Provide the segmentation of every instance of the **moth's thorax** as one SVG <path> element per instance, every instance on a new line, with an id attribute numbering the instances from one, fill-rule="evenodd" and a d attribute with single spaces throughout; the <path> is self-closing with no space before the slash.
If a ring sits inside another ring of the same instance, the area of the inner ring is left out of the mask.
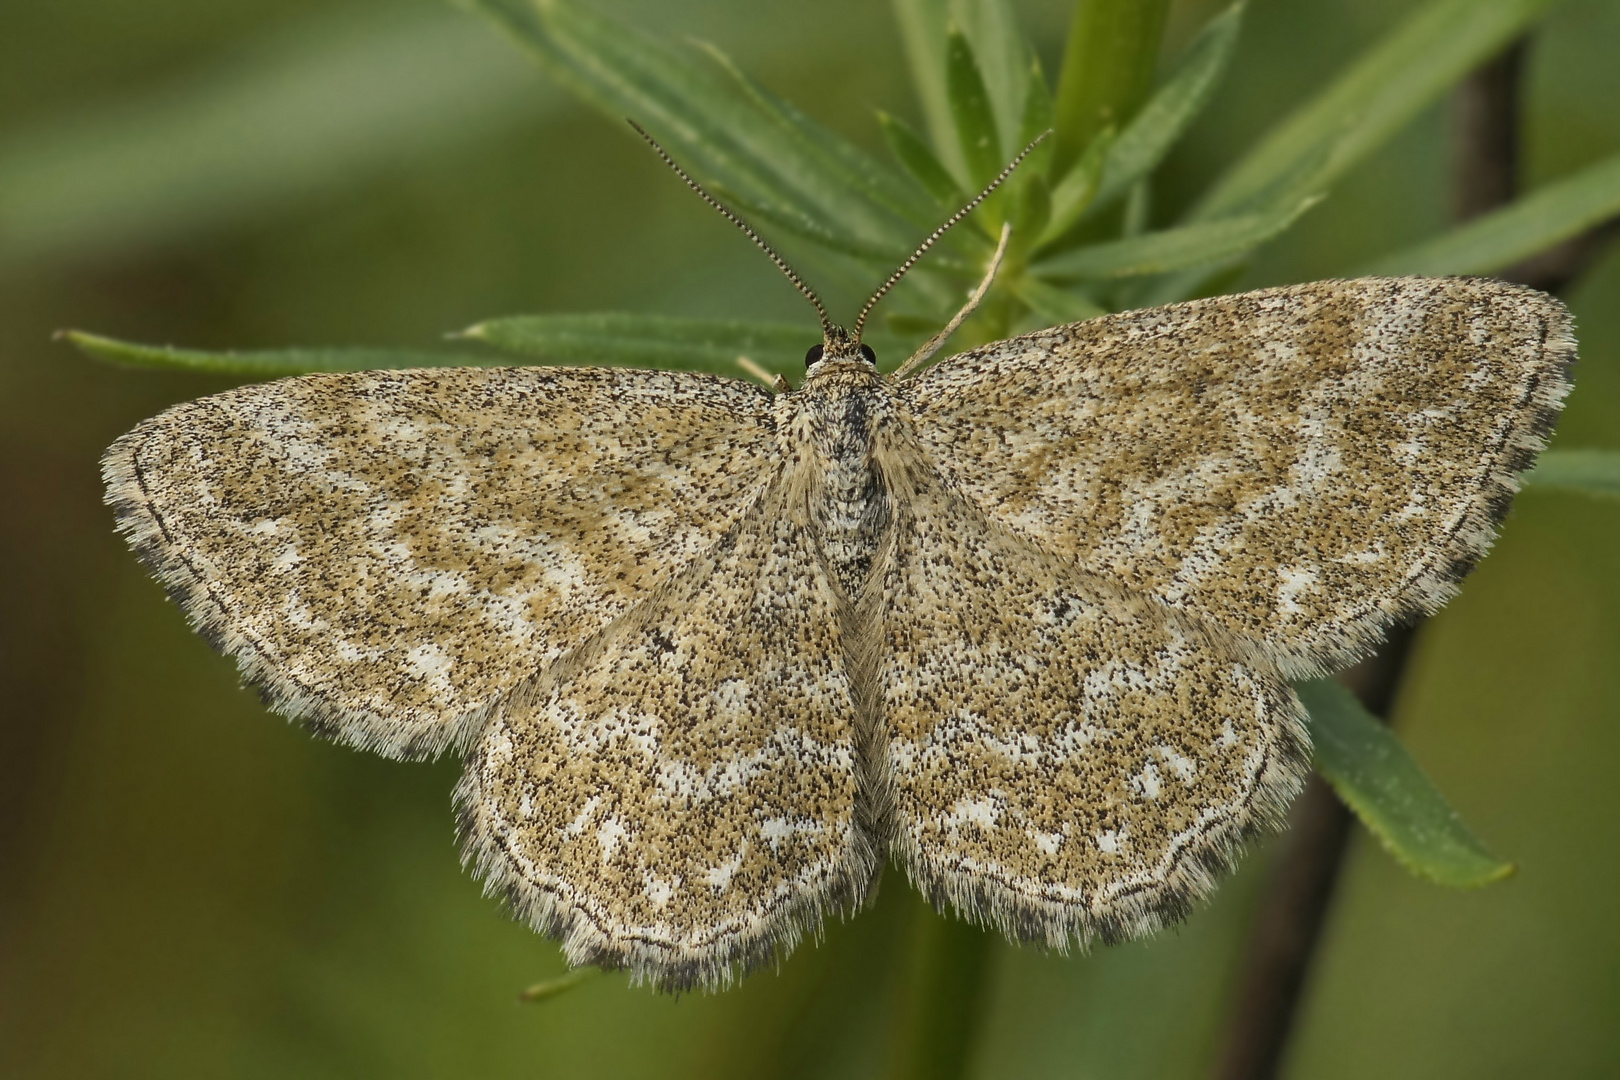
<path id="1" fill-rule="evenodd" d="M 790 414 L 784 426 L 805 471 L 804 497 L 808 522 L 836 580 L 847 595 L 856 596 L 869 577 L 878 552 L 887 535 L 892 518 L 889 494 L 873 456 L 874 432 L 891 421 L 893 403 L 886 385 L 869 363 L 832 360 L 819 363 L 801 391 L 784 396 L 783 407 Z"/>

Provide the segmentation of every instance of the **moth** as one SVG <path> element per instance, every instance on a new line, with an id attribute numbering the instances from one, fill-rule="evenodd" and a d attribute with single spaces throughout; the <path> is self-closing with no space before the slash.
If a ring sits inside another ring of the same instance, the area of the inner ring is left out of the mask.
<path id="1" fill-rule="evenodd" d="M 464 756 L 455 802 L 464 861 L 533 928 L 560 939 L 570 963 L 615 967 L 664 989 L 723 986 L 867 901 L 890 860 L 936 905 L 1020 941 L 1057 949 L 1148 935 L 1204 898 L 1253 833 L 1279 825 L 1311 762 L 1304 713 L 1289 684 L 1363 657 L 1391 625 L 1438 609 L 1485 550 L 1559 411 L 1575 349 L 1568 312 L 1551 296 L 1492 280 L 1407 278 L 1317 282 L 1117 314 L 995 342 L 936 363 L 910 378 L 881 375 L 861 332 L 871 308 L 940 234 L 936 231 L 843 329 L 780 256 L 676 167 L 686 181 L 751 236 L 818 308 L 823 330 L 797 390 L 702 374 L 630 369 L 478 368 L 314 374 L 240 388 L 173 407 L 116 440 L 102 461 L 108 500 L 129 543 L 201 632 L 275 708 L 321 736 L 397 759 Z"/>

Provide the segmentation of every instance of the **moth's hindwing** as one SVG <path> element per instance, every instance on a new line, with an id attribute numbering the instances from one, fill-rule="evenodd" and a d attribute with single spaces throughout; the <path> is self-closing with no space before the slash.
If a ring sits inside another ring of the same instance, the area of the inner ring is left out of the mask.
<path id="1" fill-rule="evenodd" d="M 620 967 L 665 989 L 718 986 L 786 951 L 827 913 L 849 911 L 863 898 L 883 858 L 880 846 L 857 822 L 858 778 L 854 688 L 845 672 L 839 604 L 802 515 L 790 512 L 780 485 L 680 576 L 549 674 L 511 694 L 498 708 L 469 763 L 457 796 L 466 858 L 537 929 L 561 938 L 571 962 Z"/>
<path id="2" fill-rule="evenodd" d="M 900 511 L 892 560 L 885 572 L 882 706 L 888 742 L 895 854 L 928 897 L 1013 938 L 1055 948 L 1140 936 L 1182 916 L 1233 863 L 1243 840 L 1262 828 L 1277 827 L 1310 766 L 1302 709 L 1280 674 L 1264 659 L 1245 659 L 1237 644 L 1149 598 L 1130 596 L 988 520 L 921 464 L 898 455 L 890 467 Z"/>
<path id="3" fill-rule="evenodd" d="M 174 407 L 116 441 L 102 461 L 109 500 L 129 541 L 210 642 L 232 656 L 273 707 L 338 740 L 400 758 L 432 755 L 470 736 L 494 699 L 650 593 L 667 567 L 682 565 L 720 537 L 760 487 L 773 449 L 769 394 L 748 384 L 699 375 L 645 371 L 469 368 L 312 375 L 245 387 Z"/>

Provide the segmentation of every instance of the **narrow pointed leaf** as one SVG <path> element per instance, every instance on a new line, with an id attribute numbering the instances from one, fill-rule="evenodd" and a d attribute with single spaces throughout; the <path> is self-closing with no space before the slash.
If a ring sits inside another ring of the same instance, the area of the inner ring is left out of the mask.
<path id="1" fill-rule="evenodd" d="M 1245 4 L 1240 1 L 1209 22 L 1194 41 L 1173 74 L 1151 96 L 1112 144 L 1093 203 L 1100 206 L 1125 193 L 1135 182 L 1151 173 L 1210 101 L 1221 82 L 1238 41 Z"/>
<path id="2" fill-rule="evenodd" d="M 974 189 L 982 188 L 996 176 L 1005 162 L 995 116 L 971 46 L 965 36 L 953 28 L 947 39 L 947 87 L 957 139 Z"/>
<path id="3" fill-rule="evenodd" d="M 935 209 L 908 184 L 903 176 L 870 156 L 864 151 L 821 126 L 792 104 L 772 93 L 747 74 L 728 56 L 711 44 L 699 43 L 718 67 L 727 74 L 741 93 L 747 97 L 790 138 L 794 139 L 805 152 L 822 160 L 846 182 L 874 201 L 918 224 L 929 225 L 935 220 Z"/>
<path id="4" fill-rule="evenodd" d="M 1043 277 L 1057 279 L 1092 279 L 1146 275 L 1220 263 L 1247 253 L 1290 227 L 1298 218 L 1319 200 L 1312 197 L 1280 212 L 1248 214 L 1188 225 L 1112 242 L 1091 245 L 1049 258 L 1033 265 L 1031 270 Z"/>
<path id="5" fill-rule="evenodd" d="M 1395 859 L 1412 872 L 1437 883 L 1455 887 L 1478 887 L 1512 875 L 1515 867 L 1494 857 L 1476 838 L 1387 726 L 1367 712 L 1345 687 L 1327 678 L 1298 684 L 1296 690 L 1308 710 L 1317 766 L 1334 790 Z"/>
<path id="6" fill-rule="evenodd" d="M 1033 238 L 1042 236 L 1050 219 L 1052 210 L 1051 197 L 1045 177 L 1039 173 L 1032 173 L 1017 190 L 1017 206 L 1012 216 L 1013 234 L 1013 245 L 1021 250 L 1028 250 L 1029 245 L 1020 243 L 1025 237 Z"/>
<path id="7" fill-rule="evenodd" d="M 708 320 L 626 313 L 590 313 L 504 317 L 481 322 L 458 335 L 506 351 L 551 362 L 704 371 L 738 378 L 743 373 L 736 360 L 743 355 L 770 372 L 793 376 L 803 374 L 806 351 L 821 340 L 820 327 L 721 320 Z M 868 341 L 883 359 L 907 355 L 906 345 L 887 334 L 868 334 Z"/>
<path id="8" fill-rule="evenodd" d="M 916 225 L 851 183 L 823 148 L 836 135 L 818 130 L 812 136 L 783 126 L 781 117 L 768 114 L 724 72 L 703 61 L 695 50 L 672 48 L 599 13 L 577 0 L 460 0 L 464 4 L 488 16 L 528 50 L 555 79 L 620 123 L 628 115 L 644 125 L 699 174 L 712 178 L 755 202 L 785 205 L 817 223 L 819 230 L 854 244 L 905 246 Z"/>
<path id="9" fill-rule="evenodd" d="M 950 6 L 951 18 L 972 43 L 977 64 L 986 88 L 999 130 L 1005 134 L 1016 132 L 1028 101 L 1027 85 L 1033 54 L 1018 24 L 1018 20 L 1009 0 L 953 0 Z M 1046 130 L 1044 125 L 1033 134 Z"/>
<path id="10" fill-rule="evenodd" d="M 1052 130 L 1054 121 L 1053 100 L 1038 59 L 1032 59 L 1026 82 L 1026 98 L 1021 119 L 1019 123 L 1016 145 L 1018 149 L 1028 145 L 1044 133 Z M 1050 139 L 1034 153 L 1024 167 L 1031 171 L 1046 172 L 1047 164 L 1040 156 L 1050 157 Z"/>
<path id="11" fill-rule="evenodd" d="M 1547 11 L 1556 0 L 1430 0 L 1408 16 L 1380 42 L 1366 52 L 1324 90 L 1278 123 L 1210 189 L 1194 210 L 1192 219 L 1209 220 L 1250 204 L 1307 159 L 1320 157 L 1320 164 L 1301 182 L 1299 190 L 1322 190 L 1383 143 L 1472 69 L 1490 58 Z"/>
<path id="12" fill-rule="evenodd" d="M 461 336 L 510 352 L 555 362 L 705 371 L 740 377 L 737 358 L 744 355 L 772 373 L 802 374 L 806 351 L 821 340 L 820 329 L 810 326 L 693 319 L 624 313 L 593 313 L 502 317 L 482 322 L 462 332 Z"/>
<path id="13" fill-rule="evenodd" d="M 1015 132 L 1026 101 L 1025 81 L 1031 57 L 1009 0 L 893 0 L 893 6 L 928 132 L 943 161 L 962 186 L 969 186 L 956 137 L 946 84 L 946 44 L 948 27 L 955 24 L 972 43 L 1000 131 Z"/>
<path id="14" fill-rule="evenodd" d="M 711 192 L 731 208 L 750 221 L 762 225 L 768 225 L 813 242 L 831 251 L 887 268 L 897 264 L 908 252 L 905 248 L 883 246 L 852 238 L 845 234 L 827 229 L 822 222 L 803 213 L 796 207 L 782 205 L 772 201 L 758 200 L 731 189 L 726 185 L 717 182 L 710 185 Z"/>
<path id="15" fill-rule="evenodd" d="M 1620 154 L 1616 154 L 1569 177 L 1544 186 L 1501 209 L 1475 219 L 1435 239 L 1381 258 L 1364 269 L 1360 273 L 1441 275 L 1489 273 L 1536 254 L 1620 214 Z"/>
<path id="16" fill-rule="evenodd" d="M 1245 256 L 1236 256 L 1219 262 L 1163 275 L 1155 279 L 1135 284 L 1127 307 L 1149 307 L 1172 303 L 1200 296 L 1213 295 L 1229 287 L 1241 278 L 1245 268 Z M 1301 159 L 1269 188 L 1248 205 L 1247 213 L 1256 214 L 1286 213 L 1289 207 L 1297 207 L 1304 182 L 1316 174 L 1331 150 L 1323 145 L 1314 155 Z M 1196 217 L 1186 223 L 1197 223 Z"/>
<path id="17" fill-rule="evenodd" d="M 1102 130 L 1111 127 L 1120 130 L 1132 119 L 1152 87 L 1164 24 L 1169 5 L 1168 0 L 1077 0 L 1056 93 L 1053 179 L 1061 178 Z"/>
<path id="18" fill-rule="evenodd" d="M 1534 469 L 1523 476 L 1522 481 L 1526 487 L 1579 493 L 1606 499 L 1620 499 L 1620 451 L 1595 449 L 1548 450 L 1540 456 Z"/>
<path id="19" fill-rule="evenodd" d="M 498 366 L 507 361 L 488 355 L 361 347 L 302 348 L 255 351 L 209 351 L 137 344 L 79 331 L 65 331 L 57 335 L 95 359 L 124 366 L 195 371 L 201 373 L 270 378 L 304 373 L 461 366 Z"/>
<path id="20" fill-rule="evenodd" d="M 911 175 L 934 199 L 941 206 L 948 207 L 962 204 L 969 198 L 922 137 L 899 119 L 880 111 L 877 116 L 891 151 Z"/>
<path id="21" fill-rule="evenodd" d="M 1106 309 L 1087 296 L 1071 288 L 1063 288 L 1025 274 L 1013 284 L 1014 293 L 1037 315 L 1046 321 L 1046 325 L 1054 326 L 1088 320 L 1108 313 Z"/>
<path id="22" fill-rule="evenodd" d="M 1070 169 L 1056 186 L 1051 195 L 1052 209 L 1050 220 L 1044 233 L 1036 243 L 1036 247 L 1056 242 L 1081 220 L 1094 201 L 1106 162 L 1115 138 L 1114 130 L 1106 127 L 1093 141 L 1074 168 Z"/>

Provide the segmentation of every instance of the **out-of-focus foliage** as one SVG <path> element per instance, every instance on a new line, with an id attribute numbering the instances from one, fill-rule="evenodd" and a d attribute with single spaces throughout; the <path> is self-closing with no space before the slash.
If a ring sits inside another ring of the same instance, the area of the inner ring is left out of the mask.
<path id="1" fill-rule="evenodd" d="M 731 994 L 670 1001 L 598 977 L 525 1006 L 513 999 L 562 975 L 555 947 L 506 921 L 455 866 L 448 809 L 452 766 L 396 766 L 316 743 L 263 714 L 121 550 L 97 501 L 94 457 L 120 431 L 163 405 L 222 387 L 219 350 L 326 341 L 430 348 L 445 329 L 555 359 L 719 366 L 741 349 L 776 371 L 803 355 L 785 327 L 814 325 L 789 285 L 612 123 L 521 71 L 493 33 L 428 3 L 163 0 L 134 9 L 102 0 L 0 8 L 0 395 L 6 559 L 15 570 L 0 639 L 8 709 L 0 733 L 0 1071 L 8 1075 L 881 1076 L 899 1065 L 923 988 L 913 957 L 935 955 L 942 927 L 891 874 L 874 909 Z M 1538 29 L 1530 61 L 1528 198 L 1447 238 L 1443 90 L 1549 6 L 1538 2 L 1253 1 L 1244 12 L 1190 0 L 1173 5 L 1157 88 L 1105 80 L 1074 100 L 1148 102 L 1123 123 L 1099 119 L 1064 170 L 1045 149 L 895 300 L 889 329 L 915 339 L 960 302 L 1005 218 L 1026 238 L 969 339 L 1204 287 L 1233 254 L 1224 289 L 1339 274 L 1404 251 L 1394 268 L 1493 268 L 1603 215 L 1620 134 L 1620 4 L 1569 0 Z M 1616 876 L 1620 605 L 1615 506 L 1558 490 L 1613 475 L 1567 455 L 1533 476 L 1498 550 L 1424 637 L 1396 722 L 1415 759 L 1518 876 L 1478 894 L 1435 889 L 1358 848 L 1290 1066 L 1297 1076 L 1599 1074 L 1620 1065 L 1619 932 L 1605 914 Z M 1068 3 L 900 2 L 597 4 L 484 0 L 574 88 L 615 114 L 628 108 L 808 263 L 835 304 L 852 304 L 988 169 L 1050 120 L 1063 98 Z M 969 1073 L 993 1076 L 1200 1076 L 1221 1022 L 1264 853 L 1180 932 L 1084 958 L 1046 957 L 993 943 L 974 1009 L 980 1030 Z M 1620 447 L 1620 258 L 1611 253 L 1572 289 L 1584 355 L 1559 447 Z M 89 365 L 46 338 L 64 324 L 196 347 L 166 354 L 103 340 L 102 350 L 205 370 L 125 372 Z M 295 370 L 297 356 L 238 352 L 238 376 Z M 600 56 L 620 55 L 637 79 L 604 77 Z M 1242 231 L 1230 251 L 1190 244 Z M 502 310 L 549 314 L 481 323 Z"/>
<path id="2" fill-rule="evenodd" d="M 1399 862 L 1418 875 L 1440 884 L 1472 888 L 1500 880 L 1513 873 L 1513 866 L 1492 856 L 1450 807 L 1386 725 L 1367 711 L 1349 690 L 1331 678 L 1303 682 L 1297 690 L 1310 715 L 1312 740 L 1316 765 L 1340 797 Z"/>

